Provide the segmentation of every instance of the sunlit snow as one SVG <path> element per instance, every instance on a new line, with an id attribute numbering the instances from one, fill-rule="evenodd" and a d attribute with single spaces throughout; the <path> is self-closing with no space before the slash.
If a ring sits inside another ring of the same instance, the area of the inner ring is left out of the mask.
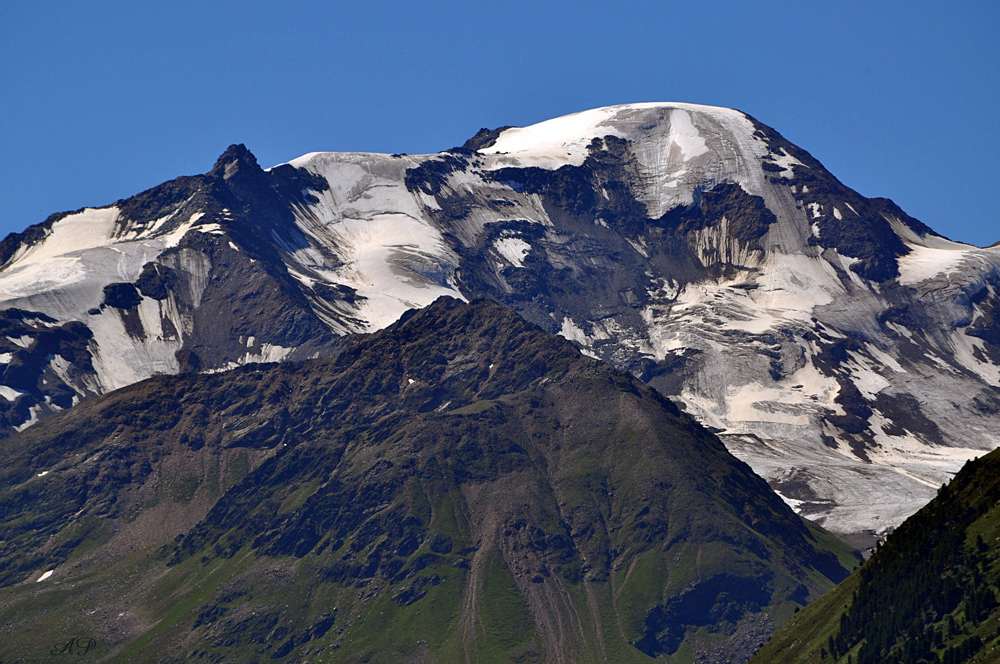
<path id="1" fill-rule="evenodd" d="M 503 237 L 495 240 L 493 244 L 498 253 L 514 266 L 519 268 L 524 267 L 523 261 L 530 251 L 531 245 L 519 238 L 513 237 Z"/>

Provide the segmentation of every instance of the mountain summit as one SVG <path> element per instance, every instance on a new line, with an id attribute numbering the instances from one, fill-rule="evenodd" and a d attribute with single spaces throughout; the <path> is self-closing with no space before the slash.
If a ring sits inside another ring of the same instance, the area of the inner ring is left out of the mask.
<path id="1" fill-rule="evenodd" d="M 220 370 L 255 361 L 302 358 L 333 353 L 346 335 L 377 330 L 444 294 L 461 299 L 492 298 L 597 357 L 638 376 L 719 433 L 730 450 L 760 473 L 795 509 L 841 534 L 884 531 L 918 509 L 965 460 L 997 446 L 996 425 L 1000 407 L 1000 330 L 997 326 L 1000 248 L 975 248 L 941 237 L 885 199 L 868 199 L 843 185 L 814 158 L 765 125 L 738 111 L 685 104 L 634 104 L 591 110 L 527 127 L 481 131 L 461 148 L 424 156 L 316 152 L 264 171 L 241 145 L 229 149 L 209 174 L 176 180 L 105 208 L 58 215 L 0 243 L 1 357 L 5 356 L 0 421 L 10 432 L 74 402 L 159 373 Z"/>

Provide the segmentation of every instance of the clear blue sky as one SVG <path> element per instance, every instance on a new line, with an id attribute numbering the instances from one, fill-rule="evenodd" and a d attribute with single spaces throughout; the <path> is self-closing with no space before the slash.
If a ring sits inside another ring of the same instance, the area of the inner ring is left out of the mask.
<path id="1" fill-rule="evenodd" d="M 522 125 L 593 107 L 637 101 L 682 101 L 739 108 L 771 126 L 821 160 L 839 179 L 867 196 L 889 196 L 911 214 L 947 236 L 981 245 L 1000 240 L 1000 36 L 1000 4 L 996 0 L 965 2 L 626 2 L 241 2 L 0 2 L 0 234 L 21 229 L 57 211 L 108 204 L 179 175 L 206 172 L 229 143 L 245 142 L 265 168 L 314 150 L 426 153 L 457 146 L 483 126 Z"/>

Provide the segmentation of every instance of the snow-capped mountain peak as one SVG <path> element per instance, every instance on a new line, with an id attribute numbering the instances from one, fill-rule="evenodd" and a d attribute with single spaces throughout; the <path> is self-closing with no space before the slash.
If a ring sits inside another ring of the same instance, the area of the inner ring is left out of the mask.
<path id="1" fill-rule="evenodd" d="M 1000 333 L 997 329 L 1000 248 L 979 249 L 944 239 L 887 200 L 865 198 L 837 181 L 818 161 L 773 130 L 737 110 L 659 102 L 594 109 L 524 127 L 481 131 L 461 148 L 421 156 L 315 152 L 263 171 L 245 146 L 232 146 L 207 175 L 178 179 L 106 208 L 56 216 L 0 243 L 0 286 L 9 343 L 0 342 L 5 426 L 21 427 L 80 398 L 163 372 L 223 370 L 244 363 L 335 353 L 340 336 L 385 328 L 408 309 L 425 306 L 440 296 L 492 298 L 577 344 L 583 352 L 635 373 L 722 434 L 728 445 L 800 511 L 838 532 L 880 531 L 915 511 L 965 459 L 998 445 L 995 422 L 1000 410 Z"/>

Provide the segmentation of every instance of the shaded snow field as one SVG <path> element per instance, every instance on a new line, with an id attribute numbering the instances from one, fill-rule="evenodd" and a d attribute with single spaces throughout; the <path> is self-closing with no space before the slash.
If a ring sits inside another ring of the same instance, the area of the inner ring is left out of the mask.
<path id="1" fill-rule="evenodd" d="M 98 310 L 103 300 L 103 287 L 112 282 L 135 282 L 146 263 L 153 260 L 166 249 L 176 247 L 186 233 L 198 228 L 200 212 L 181 220 L 172 215 L 150 222 L 145 228 L 122 232 L 118 229 L 119 209 L 112 207 L 96 209 L 89 208 L 56 221 L 41 242 L 19 249 L 0 273 L 0 306 L 41 312 L 60 321 L 77 320 L 86 324 L 95 336 L 91 344 L 97 383 L 75 386 L 90 393 L 110 391 L 160 373 L 176 373 L 178 369 L 175 353 L 181 346 L 181 340 L 163 333 L 162 321 L 169 320 L 178 331 L 189 325 L 183 321 L 170 301 L 159 302 L 145 297 L 138 308 L 138 314 L 147 333 L 141 340 L 128 334 L 120 314 L 112 309 Z M 74 384 L 68 373 L 69 367 L 61 357 L 50 357 L 49 369 L 69 384 Z M 29 338 L 24 341 L 26 347 L 35 341 Z M 34 422 L 34 418 L 19 428 Z M 184 265 L 195 270 L 198 266 Z"/>
<path id="2" fill-rule="evenodd" d="M 465 299 L 456 284 L 454 274 L 459 259 L 449 248 L 438 230 L 425 220 L 421 207 L 432 203 L 408 192 L 403 181 L 406 168 L 416 166 L 421 159 L 410 157 L 397 158 L 359 153 L 314 153 L 290 162 L 293 166 L 304 168 L 325 178 L 329 186 L 328 191 L 314 192 L 320 201 L 299 212 L 299 227 L 314 245 L 290 253 L 291 273 L 301 281 L 314 279 L 354 289 L 364 300 L 350 313 L 360 324 L 345 326 L 332 315 L 327 317 L 338 332 L 370 332 L 386 327 L 409 309 L 426 306 L 442 295 Z M 333 250 L 337 260 L 331 260 L 319 247 Z"/>

